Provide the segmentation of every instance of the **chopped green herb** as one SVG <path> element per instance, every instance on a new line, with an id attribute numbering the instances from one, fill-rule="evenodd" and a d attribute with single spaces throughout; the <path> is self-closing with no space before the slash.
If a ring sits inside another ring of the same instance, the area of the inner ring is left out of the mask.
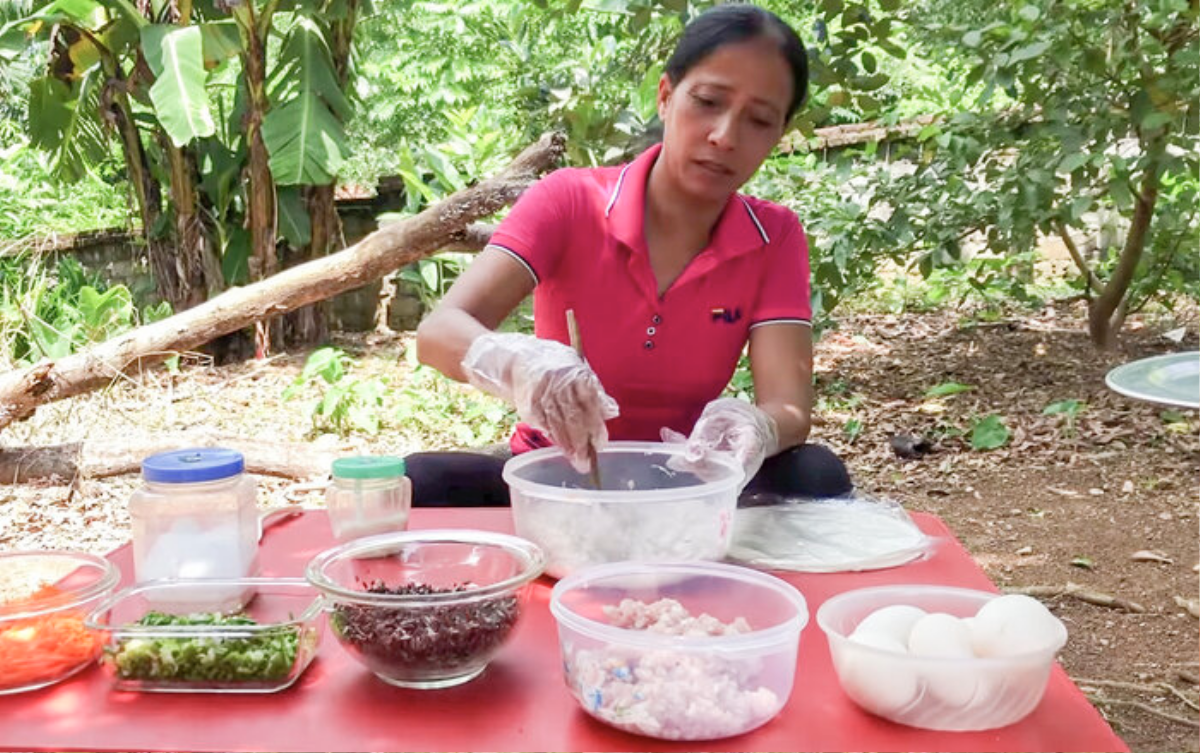
<path id="1" fill-rule="evenodd" d="M 259 631 L 245 637 L 218 636 L 210 637 L 162 637 L 130 638 L 120 641 L 116 647 L 106 649 L 120 679 L 225 682 L 275 681 L 287 677 L 294 666 L 300 642 L 300 630 L 294 625 L 273 630 Z M 258 624 L 246 615 L 195 614 L 180 617 L 151 611 L 134 624 L 141 626 L 206 626 L 223 627 L 250 626 Z"/>

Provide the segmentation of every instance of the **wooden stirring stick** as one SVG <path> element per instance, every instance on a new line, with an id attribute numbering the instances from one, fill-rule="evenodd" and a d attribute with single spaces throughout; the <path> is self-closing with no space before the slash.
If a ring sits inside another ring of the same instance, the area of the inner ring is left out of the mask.
<path id="1" fill-rule="evenodd" d="M 577 323 L 575 318 L 573 309 L 567 309 L 566 314 L 570 341 L 572 347 L 582 360 L 586 361 Z M 594 445 L 589 438 L 587 446 L 587 454 L 591 466 L 589 476 L 592 486 L 598 490 L 602 489 L 597 453 Z"/>

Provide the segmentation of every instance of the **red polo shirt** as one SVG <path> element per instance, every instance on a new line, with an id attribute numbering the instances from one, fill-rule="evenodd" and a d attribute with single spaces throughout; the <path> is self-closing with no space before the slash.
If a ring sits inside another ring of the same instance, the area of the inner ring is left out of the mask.
<path id="1" fill-rule="evenodd" d="M 573 308 L 588 361 L 620 409 L 620 416 L 607 423 L 611 438 L 658 441 L 664 425 L 688 435 L 706 404 L 719 396 L 733 374 L 751 328 L 773 324 L 808 325 L 811 319 L 807 241 L 795 213 L 781 206 L 741 194 L 732 194 L 719 219 L 709 243 L 660 297 L 649 260 L 644 234 L 645 183 L 662 146 L 654 146 L 623 167 L 571 168 L 556 171 L 526 190 L 488 244 L 508 253 L 524 265 L 535 281 L 534 304 L 535 335 L 569 344 L 565 311 Z M 520 429 L 512 442 L 515 452 L 542 444 L 534 433 Z"/>

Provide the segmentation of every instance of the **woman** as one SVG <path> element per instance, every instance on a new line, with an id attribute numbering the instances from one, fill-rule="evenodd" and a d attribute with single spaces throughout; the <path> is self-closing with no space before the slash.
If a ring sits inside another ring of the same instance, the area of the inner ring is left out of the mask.
<path id="1" fill-rule="evenodd" d="M 736 193 L 768 156 L 807 94 L 806 52 L 794 31 L 775 15 L 751 5 L 719 5 L 688 24 L 658 86 L 658 108 L 664 139 L 624 167 L 558 170 L 525 192 L 485 249 L 418 329 L 419 360 L 513 403 L 522 422 L 512 440 L 514 453 L 556 443 L 580 472 L 588 469 L 588 445 L 601 446 L 607 439 L 686 440 L 693 460 L 712 450 L 732 452 L 745 466 L 750 491 L 802 496 L 835 496 L 852 488 L 844 464 L 824 447 L 805 444 L 810 430 L 812 355 L 806 238 L 794 213 L 780 206 Z M 408 460 L 416 504 L 508 504 L 498 459 L 469 454 L 419 453 Z M 757 404 L 720 397 L 747 342 Z M 530 292 L 534 292 L 535 336 L 492 331 Z M 567 310 L 573 310 L 587 357 L 586 363 L 568 345 Z"/>

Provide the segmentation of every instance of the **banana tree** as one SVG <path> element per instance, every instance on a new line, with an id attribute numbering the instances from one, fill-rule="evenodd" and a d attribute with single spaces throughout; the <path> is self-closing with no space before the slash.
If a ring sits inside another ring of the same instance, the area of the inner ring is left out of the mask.
<path id="1" fill-rule="evenodd" d="M 351 37 L 359 0 L 308 2 L 151 2 L 135 7 L 125 0 L 55 0 L 0 30 L 0 53 L 21 43 L 47 42 L 47 74 L 30 86 L 29 125 L 34 142 L 52 153 L 60 176 L 68 180 L 107 158 L 115 137 L 132 185 L 160 295 L 178 308 L 190 307 L 224 285 L 268 276 L 276 270 L 279 244 L 325 253 L 338 235 L 331 188 L 346 149 L 343 125 L 351 110 L 343 91 L 348 79 Z M 326 187 L 323 201 L 304 200 L 310 186 Z"/>
<path id="2" fill-rule="evenodd" d="M 226 5 L 237 35 L 236 52 L 240 68 L 235 97 L 227 126 L 227 148 L 213 163 L 241 163 L 244 181 L 229 180 L 230 172 L 227 168 L 222 179 L 214 180 L 217 204 L 228 212 L 230 192 L 244 187 L 241 204 L 247 235 L 231 230 L 225 252 L 227 270 L 244 269 L 248 280 L 269 278 L 279 267 L 279 246 L 289 260 L 303 260 L 328 253 L 340 235 L 333 199 L 333 185 L 347 149 L 344 124 L 352 112 L 344 91 L 348 80 L 351 38 L 359 0 L 338 0 L 284 4 L 276 0 L 256 4 L 248 1 Z M 319 307 L 293 314 L 295 340 L 311 342 L 323 336 L 324 329 Z M 256 336 L 259 353 L 282 341 L 279 329 L 273 337 L 265 325 L 258 326 Z M 272 37 L 282 37 L 276 54 L 272 54 Z"/>
<path id="3" fill-rule="evenodd" d="M 165 6 L 140 10 L 124 0 L 55 0 L 0 30 L 1 48 L 10 50 L 16 43 L 43 43 L 46 50 L 46 74 L 30 82 L 28 125 L 32 142 L 50 153 L 57 177 L 69 182 L 109 157 L 113 139 L 117 142 L 129 178 L 159 295 L 178 309 L 193 305 L 221 286 L 218 262 L 200 222 L 194 159 L 179 150 L 184 126 L 202 134 L 212 126 L 203 122 L 203 102 L 195 103 L 196 92 L 185 73 L 196 64 L 191 54 L 199 49 L 194 33 L 174 34 L 171 19 L 175 9 Z M 164 183 L 169 200 L 164 203 Z"/>

